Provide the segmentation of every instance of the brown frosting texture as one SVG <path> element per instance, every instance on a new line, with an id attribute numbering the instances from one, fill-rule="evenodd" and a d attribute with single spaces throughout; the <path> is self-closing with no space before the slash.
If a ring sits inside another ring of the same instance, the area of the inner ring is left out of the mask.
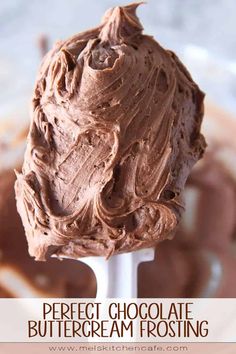
<path id="1" fill-rule="evenodd" d="M 62 297 L 60 298 L 69 297 L 73 298 L 82 297 L 94 297 L 96 293 L 96 282 L 95 277 L 90 268 L 83 263 L 73 260 L 67 260 L 59 263 L 57 259 L 50 258 L 47 262 L 35 262 L 28 254 L 24 230 L 18 212 L 17 214 L 14 189 L 15 179 L 15 175 L 13 169 L 1 171 L 0 168 L 0 297 Z M 74 274 L 79 274 L 76 278 Z"/>
<path id="2" fill-rule="evenodd" d="M 151 246 L 155 243 L 171 236 L 183 210 L 182 192 L 189 173 L 193 165 L 202 155 L 205 145 L 200 129 L 203 113 L 203 94 L 174 53 L 165 50 L 151 37 L 142 34 L 142 27 L 135 13 L 138 3 L 109 10 L 105 15 L 99 27 L 76 35 L 65 41 L 57 43 L 44 59 L 37 77 L 32 106 L 32 118 L 22 173 L 17 173 L 16 191 L 17 207 L 22 219 L 29 245 L 29 253 L 38 260 L 44 260 L 47 252 L 74 257 L 93 255 L 109 256 L 113 254 Z"/>

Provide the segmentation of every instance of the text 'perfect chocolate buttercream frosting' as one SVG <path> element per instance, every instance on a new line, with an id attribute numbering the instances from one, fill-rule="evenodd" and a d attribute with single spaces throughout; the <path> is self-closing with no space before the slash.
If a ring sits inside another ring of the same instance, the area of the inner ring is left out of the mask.
<path id="1" fill-rule="evenodd" d="M 38 260 L 44 260 L 47 253 L 77 257 L 93 255 L 109 256 L 116 253 L 132 251 L 139 248 L 148 247 L 166 238 L 170 238 L 179 220 L 184 205 L 181 197 L 186 180 L 193 165 L 202 155 L 205 145 L 200 129 L 203 113 L 203 94 L 175 54 L 162 48 L 152 37 L 142 34 L 142 27 L 136 15 L 137 3 L 122 7 L 116 7 L 106 12 L 100 27 L 76 35 L 65 41 L 57 43 L 44 59 L 37 78 L 32 105 L 32 116 L 27 148 L 22 173 L 17 175 L 16 189 L 17 207 L 23 222 L 29 245 L 29 253 Z"/>

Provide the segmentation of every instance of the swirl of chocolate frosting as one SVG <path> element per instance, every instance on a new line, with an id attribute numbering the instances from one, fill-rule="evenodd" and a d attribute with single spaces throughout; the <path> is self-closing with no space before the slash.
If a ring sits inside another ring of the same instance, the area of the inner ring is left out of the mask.
<path id="1" fill-rule="evenodd" d="M 183 206 L 181 195 L 188 175 L 193 165 L 203 154 L 205 142 L 200 132 L 203 110 L 203 94 L 174 53 L 163 49 L 152 37 L 142 34 L 142 27 L 136 15 L 137 3 L 122 7 L 116 7 L 106 13 L 99 27 L 76 35 L 65 41 L 57 43 L 44 59 L 37 78 L 32 105 L 32 116 L 27 148 L 22 173 L 17 173 L 16 189 L 17 207 L 23 221 L 29 245 L 29 253 L 38 260 L 44 260 L 47 252 L 74 257 L 93 255 L 109 256 L 113 254 L 150 246 L 159 241 L 171 237 L 180 217 Z"/>

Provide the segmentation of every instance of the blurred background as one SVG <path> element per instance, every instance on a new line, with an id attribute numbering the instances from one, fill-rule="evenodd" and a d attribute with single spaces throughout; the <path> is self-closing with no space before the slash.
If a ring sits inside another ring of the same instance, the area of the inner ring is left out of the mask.
<path id="1" fill-rule="evenodd" d="M 174 241 L 163 243 L 158 249 L 155 262 L 141 266 L 139 273 L 139 296 L 156 297 L 172 297 L 209 296 L 236 297 L 236 288 L 232 284 L 235 275 L 236 263 L 235 239 L 236 229 L 236 147 L 235 139 L 236 129 L 236 33 L 235 23 L 236 5 L 235 0 L 148 0 L 147 4 L 138 8 L 138 13 L 146 33 L 154 36 L 161 45 L 175 51 L 187 67 L 199 85 L 206 93 L 206 115 L 203 129 L 208 141 L 208 151 L 204 159 L 199 163 L 189 179 L 186 197 L 187 206 L 183 221 Z M 99 24 L 101 17 L 108 8 L 127 3 L 113 0 L 30 0 L 1 0 L 0 5 L 0 195 L 0 296 L 94 296 L 96 289 L 95 280 L 89 269 L 72 261 L 60 263 L 54 260 L 46 264 L 36 263 L 28 256 L 24 233 L 19 219 L 16 213 L 13 188 L 15 179 L 13 169 L 21 166 L 29 118 L 28 110 L 35 77 L 45 47 L 50 48 L 54 41 L 66 38 L 76 33 Z M 78 274 L 75 281 L 74 274 Z"/>
<path id="2" fill-rule="evenodd" d="M 195 71 L 191 70 L 208 94 L 230 109 L 236 110 L 236 82 L 229 74 L 236 75 L 236 37 L 235 22 L 236 4 L 234 0 L 149 0 L 146 4 L 137 9 L 146 33 L 151 34 L 165 47 L 173 49 L 188 61 L 195 57 L 191 65 Z M 110 0 L 44 0 L 40 1 L 34 0 L 2 0 L 0 4 L 0 80 L 2 88 L 0 94 L 0 118 L 9 111 L 13 105 L 20 105 L 24 108 L 31 91 L 39 61 L 39 52 L 37 48 L 37 39 L 39 35 L 46 34 L 49 39 L 49 47 L 56 40 L 65 38 L 78 32 L 97 25 L 106 9 L 126 2 Z M 209 65 L 203 74 L 201 65 Z"/>

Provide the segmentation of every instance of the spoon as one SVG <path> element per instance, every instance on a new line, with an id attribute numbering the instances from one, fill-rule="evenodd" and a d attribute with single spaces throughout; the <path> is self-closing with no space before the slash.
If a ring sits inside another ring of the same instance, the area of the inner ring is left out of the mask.
<path id="1" fill-rule="evenodd" d="M 95 257 L 73 258 L 88 265 L 94 273 L 97 281 L 97 288 L 96 299 L 117 298 L 137 298 L 137 273 L 139 264 L 143 262 L 154 261 L 154 248 L 149 248 L 147 249 L 141 249 L 133 252 L 115 255 L 109 258 L 108 260 L 102 257 Z M 63 255 L 52 255 L 53 258 L 58 258 L 69 259 L 71 258 Z"/>

